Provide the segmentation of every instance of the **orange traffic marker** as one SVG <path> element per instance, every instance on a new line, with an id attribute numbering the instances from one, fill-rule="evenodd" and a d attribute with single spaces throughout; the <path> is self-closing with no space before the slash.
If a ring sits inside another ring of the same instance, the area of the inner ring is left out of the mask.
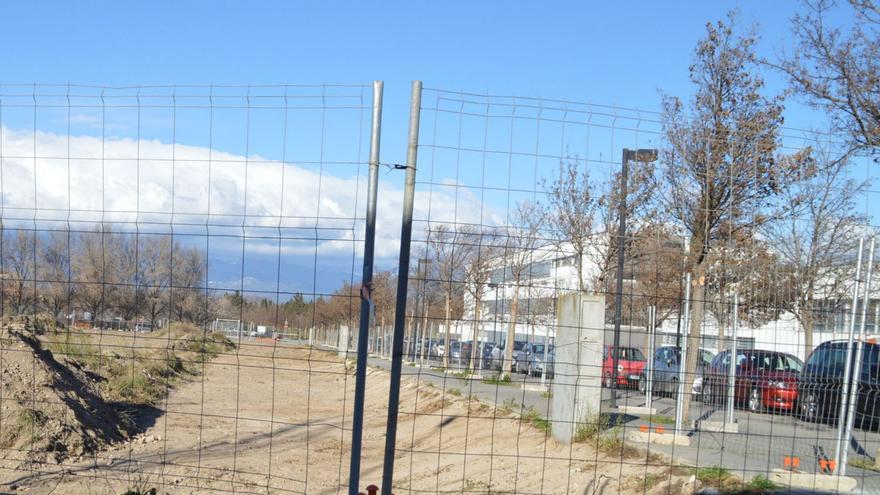
<path id="1" fill-rule="evenodd" d="M 658 434 L 662 434 L 665 432 L 665 428 L 662 426 L 656 426 L 655 428 L 655 432 Z"/>
<path id="2" fill-rule="evenodd" d="M 793 470 L 798 468 L 800 461 L 798 457 L 789 456 L 785 456 L 783 462 L 783 467 L 787 469 Z"/>
<path id="3" fill-rule="evenodd" d="M 639 428 L 642 433 L 648 433 L 649 431 L 649 426 L 647 425 L 641 425 Z"/>

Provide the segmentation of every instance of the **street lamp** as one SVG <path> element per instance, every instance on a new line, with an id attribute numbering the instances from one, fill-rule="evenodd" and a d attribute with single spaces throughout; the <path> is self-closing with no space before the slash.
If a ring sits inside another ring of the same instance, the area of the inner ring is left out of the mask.
<path id="1" fill-rule="evenodd" d="M 654 149 L 640 149 L 632 150 L 624 148 L 622 153 L 621 188 L 619 212 L 618 253 L 616 276 L 615 313 L 614 322 L 614 344 L 612 348 L 613 361 L 612 366 L 611 401 L 611 407 L 617 408 L 617 394 L 619 375 L 618 367 L 619 363 L 620 330 L 622 306 L 624 256 L 624 247 L 626 232 L 626 208 L 628 173 L 629 161 L 648 163 L 656 161 L 658 157 L 658 151 Z"/>

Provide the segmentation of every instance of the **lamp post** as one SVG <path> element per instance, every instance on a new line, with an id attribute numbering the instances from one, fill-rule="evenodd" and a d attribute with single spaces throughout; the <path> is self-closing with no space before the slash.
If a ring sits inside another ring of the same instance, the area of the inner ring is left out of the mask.
<path id="1" fill-rule="evenodd" d="M 626 219 L 626 208 L 628 173 L 629 161 L 644 163 L 649 163 L 657 160 L 658 154 L 657 149 L 642 149 L 632 150 L 624 148 L 622 155 L 622 166 L 621 173 L 619 215 L 618 250 L 618 260 L 616 274 L 615 312 L 614 323 L 614 344 L 612 350 L 613 361 L 612 370 L 611 397 L 611 407 L 617 408 L 617 400 L 620 333 L 622 303 L 623 279 Z"/>

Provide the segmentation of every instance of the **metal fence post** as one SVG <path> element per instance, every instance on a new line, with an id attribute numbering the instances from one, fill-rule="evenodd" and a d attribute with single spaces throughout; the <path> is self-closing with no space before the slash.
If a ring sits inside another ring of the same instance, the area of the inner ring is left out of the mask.
<path id="1" fill-rule="evenodd" d="M 847 350 L 844 371 L 844 375 L 839 396 L 840 404 L 835 453 L 834 464 L 842 469 L 841 463 L 842 451 L 847 447 L 843 437 L 845 428 L 847 402 L 849 394 L 849 384 L 851 376 L 851 364 L 853 356 L 853 344 L 857 311 L 864 243 L 864 239 L 860 238 L 859 244 L 857 265 L 853 289 L 851 318 L 847 344 Z"/>
<path id="2" fill-rule="evenodd" d="M 655 305 L 648 308 L 648 328 L 649 350 L 648 358 L 646 364 L 645 378 L 646 382 L 645 388 L 646 390 L 646 407 L 649 411 L 652 409 L 653 397 L 653 364 L 656 342 L 655 327 L 656 309 Z"/>
<path id="3" fill-rule="evenodd" d="M 410 248 L 418 146 L 422 85 L 421 81 L 413 81 L 412 85 L 408 141 L 406 163 L 406 173 L 403 205 L 395 315 L 392 349 L 392 361 L 389 392 L 388 413 L 381 491 L 382 495 L 391 495 L 393 476 L 401 375 L 402 369 L 403 335 L 405 326 L 410 257 Z"/>
<path id="4" fill-rule="evenodd" d="M 684 316 L 682 322 L 682 334 L 679 361 L 678 381 L 676 395 L 675 430 L 675 434 L 681 434 L 683 419 L 683 402 L 685 369 L 689 330 L 689 316 L 691 276 L 689 272 L 686 276 L 684 308 Z"/>
<path id="5" fill-rule="evenodd" d="M 732 331 L 728 375 L 728 381 L 726 411 L 726 422 L 730 424 L 734 424 L 734 400 L 736 373 L 737 347 L 738 313 L 738 294 L 735 293 L 733 300 Z M 704 394 L 706 384 L 704 380 Z"/>
<path id="6" fill-rule="evenodd" d="M 871 281 L 875 243 L 875 238 L 872 237 L 869 249 L 869 253 L 862 312 L 858 339 L 856 343 L 856 351 L 849 392 L 848 408 L 843 439 L 843 447 L 839 467 L 839 473 L 842 477 L 846 474 L 849 440 L 854 424 L 854 420 L 857 407 L 858 393 L 865 340 L 865 336 L 867 313 L 870 302 Z"/>
<path id="7" fill-rule="evenodd" d="M 349 495 L 358 495 L 365 393 L 366 369 L 370 336 L 370 317 L 372 313 L 372 300 L 371 296 L 376 223 L 376 212 L 381 125 L 383 89 L 383 81 L 374 81 L 373 86 L 373 96 L 367 206 L 362 277 L 361 300 L 355 380 L 354 407 L 352 425 L 352 438 L 350 458 Z"/>

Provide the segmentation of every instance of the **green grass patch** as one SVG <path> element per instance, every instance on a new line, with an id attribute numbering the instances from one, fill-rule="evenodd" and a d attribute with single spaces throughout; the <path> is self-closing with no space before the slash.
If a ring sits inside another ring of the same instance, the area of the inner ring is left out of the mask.
<path id="1" fill-rule="evenodd" d="M 472 375 L 472 371 L 470 370 L 462 370 L 464 371 L 459 371 L 451 373 L 454 377 L 461 379 L 467 379 Z"/>
<path id="2" fill-rule="evenodd" d="M 145 369 L 134 369 L 123 367 L 117 369 L 112 373 L 112 377 L 107 381 L 107 391 L 112 399 L 139 404 L 156 404 L 165 396 L 166 386 L 156 378 L 147 376 Z"/>
<path id="3" fill-rule="evenodd" d="M 713 466 L 709 467 L 703 467 L 694 469 L 694 474 L 699 481 L 705 484 L 715 486 L 720 486 L 732 476 L 730 472 L 725 468 L 718 466 Z"/>
<path id="4" fill-rule="evenodd" d="M 462 394 L 461 390 L 457 388 L 450 388 L 446 390 L 448 394 L 458 397 L 460 397 Z"/>
<path id="5" fill-rule="evenodd" d="M 490 376 L 483 378 L 482 382 L 486 384 L 493 385 L 512 385 L 512 380 L 510 374 L 495 374 Z"/>
<path id="6" fill-rule="evenodd" d="M 848 460 L 848 465 L 861 469 L 866 470 L 877 472 L 880 472 L 880 466 L 879 466 L 869 459 L 865 458 L 857 458 Z"/>
<path id="7" fill-rule="evenodd" d="M 512 398 L 508 398 L 497 408 L 497 412 L 503 415 L 508 415 L 521 408 L 521 404 Z"/>
<path id="8" fill-rule="evenodd" d="M 671 417 L 667 416 L 659 415 L 654 415 L 647 418 L 650 423 L 658 424 L 671 425 L 675 424 L 675 419 Z"/>
<path id="9" fill-rule="evenodd" d="M 638 485 L 640 490 L 648 490 L 652 488 L 658 484 L 668 479 L 669 475 L 668 473 L 651 473 L 640 479 Z"/>
<path id="10" fill-rule="evenodd" d="M 763 475 L 759 474 L 754 477 L 746 484 L 746 488 L 754 492 L 761 493 L 773 491 L 781 488 L 778 486 Z"/>
<path id="11" fill-rule="evenodd" d="M 549 420 L 542 417 L 538 411 L 531 407 L 530 407 L 525 410 L 521 416 L 521 420 L 544 432 L 548 432 L 551 428 L 551 424 Z"/>
<path id="12" fill-rule="evenodd" d="M 595 443 L 599 436 L 604 432 L 610 429 L 611 425 L 611 419 L 609 415 L 603 413 L 601 414 L 589 414 L 584 417 L 582 421 L 577 424 L 573 440 L 576 442 L 587 443 Z"/>
<path id="13" fill-rule="evenodd" d="M 47 339 L 47 347 L 57 359 L 62 356 L 71 361 L 73 361 L 94 370 L 99 369 L 103 362 L 102 355 L 99 348 L 91 343 L 89 337 L 70 332 L 53 335 Z"/>
<path id="14" fill-rule="evenodd" d="M 552 391 L 548 390 L 543 392 L 542 393 L 541 395 L 543 398 L 550 399 L 554 396 L 553 395 Z"/>
<path id="15" fill-rule="evenodd" d="M 42 437 L 42 430 L 47 421 L 46 415 L 41 411 L 29 408 L 22 408 L 16 412 L 11 419 L 12 425 L 7 424 L 4 429 L 2 437 L 0 437 L 0 446 L 7 448 L 12 447 L 19 439 L 28 437 L 27 446 L 39 441 Z"/>

